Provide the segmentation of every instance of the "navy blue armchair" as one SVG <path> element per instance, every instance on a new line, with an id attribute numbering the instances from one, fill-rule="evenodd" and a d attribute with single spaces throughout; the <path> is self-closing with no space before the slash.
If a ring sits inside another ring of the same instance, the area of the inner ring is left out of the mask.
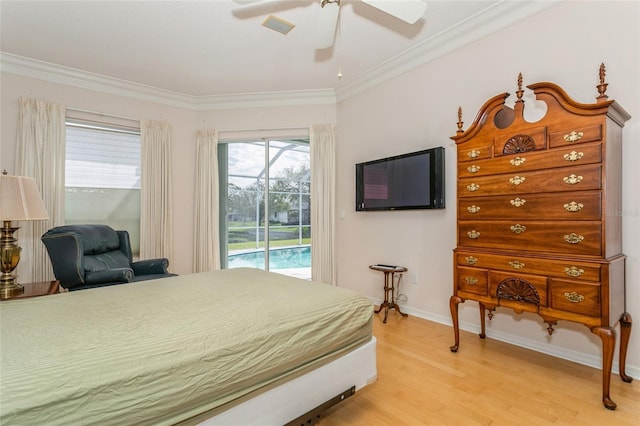
<path id="1" fill-rule="evenodd" d="M 70 291 L 167 277 L 176 275 L 168 272 L 168 260 L 164 258 L 133 261 L 128 231 L 117 231 L 106 225 L 67 225 L 50 229 L 41 238 L 47 250 L 52 263 L 54 274 L 61 286 Z"/>

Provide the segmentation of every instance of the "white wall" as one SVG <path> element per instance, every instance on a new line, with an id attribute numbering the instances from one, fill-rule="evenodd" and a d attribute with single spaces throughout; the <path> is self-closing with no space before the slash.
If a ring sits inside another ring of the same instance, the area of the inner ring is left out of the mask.
<path id="1" fill-rule="evenodd" d="M 637 321 L 640 317 L 640 206 L 637 185 L 640 179 L 637 163 L 640 153 L 639 17 L 640 2 L 565 2 L 476 42 L 338 104 L 338 193 L 337 208 L 338 283 L 378 299 L 383 298 L 382 273 L 368 270 L 368 265 L 378 263 L 405 265 L 410 270 L 403 280 L 401 292 L 407 295 L 406 312 L 451 324 L 448 301 L 452 293 L 453 264 L 451 251 L 455 246 L 455 213 L 456 151 L 450 136 L 455 135 L 458 105 L 463 109 L 464 130 L 469 127 L 482 104 L 491 97 L 503 92 L 516 93 L 518 72 L 523 72 L 525 85 L 541 81 L 556 82 L 580 103 L 595 103 L 600 62 L 607 66 L 608 95 L 619 102 L 633 117 L 624 128 L 624 170 L 623 205 L 624 251 L 627 255 L 627 309 Z M 431 211 L 355 212 L 354 165 L 360 162 L 422 149 L 434 146 L 446 146 L 446 209 Z M 561 321 L 552 337 L 548 336 L 541 319 L 532 314 L 516 315 L 501 308 L 487 327 L 487 335 L 594 365 L 600 365 L 600 341 L 583 326 Z M 640 378 L 640 332 L 637 324 L 632 333 L 626 371 Z M 467 329 L 479 330 L 478 308 L 474 301 L 460 305 L 460 318 Z M 458 356 L 464 356 L 464 336 Z M 410 283 L 415 273 L 418 284 Z"/>
<path id="2" fill-rule="evenodd" d="M 335 105 L 321 105 L 261 108 L 202 112 L 128 98 L 6 73 L 1 73 L 0 78 L 1 93 L 0 116 L 1 131 L 0 170 L 5 169 L 13 175 L 19 97 L 25 97 L 63 104 L 70 108 L 76 108 L 138 119 L 164 120 L 170 123 L 172 130 L 172 169 L 174 228 L 174 255 L 170 262 L 170 270 L 179 274 L 191 273 L 193 252 L 193 216 L 195 169 L 195 133 L 196 129 L 211 128 L 233 131 L 224 133 L 228 136 L 241 135 L 238 130 L 251 129 L 254 136 L 263 133 L 267 136 L 283 133 L 280 129 L 307 128 L 312 124 L 335 122 Z M 24 258 L 19 267 L 28 267 L 28 263 Z"/>

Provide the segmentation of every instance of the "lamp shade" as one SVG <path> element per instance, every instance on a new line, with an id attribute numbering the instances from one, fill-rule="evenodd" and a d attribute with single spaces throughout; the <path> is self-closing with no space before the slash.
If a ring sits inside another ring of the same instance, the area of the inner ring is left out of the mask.
<path id="1" fill-rule="evenodd" d="M 42 220 L 49 219 L 47 212 L 34 179 L 30 177 L 3 175 L 0 175 L 0 221 Z"/>

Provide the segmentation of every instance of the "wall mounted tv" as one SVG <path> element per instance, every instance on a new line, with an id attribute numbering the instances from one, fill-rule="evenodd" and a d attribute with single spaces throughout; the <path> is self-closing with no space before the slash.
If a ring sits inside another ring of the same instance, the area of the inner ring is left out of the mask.
<path id="1" fill-rule="evenodd" d="M 445 209 L 445 154 L 443 146 L 362 163 L 356 164 L 356 211 L 404 210 L 415 209 Z"/>

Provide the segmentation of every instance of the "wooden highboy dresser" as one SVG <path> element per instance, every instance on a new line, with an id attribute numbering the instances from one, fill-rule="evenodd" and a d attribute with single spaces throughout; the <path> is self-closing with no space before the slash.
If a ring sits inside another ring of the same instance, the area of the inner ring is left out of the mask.
<path id="1" fill-rule="evenodd" d="M 601 339 L 603 348 L 603 379 L 602 400 L 606 408 L 615 409 L 616 405 L 609 396 L 611 371 L 616 337 L 615 324 L 620 322 L 620 376 L 626 383 L 632 380 L 625 372 L 625 363 L 632 322 L 631 317 L 625 310 L 625 257 L 622 253 L 622 206 L 621 198 L 622 126 L 631 117 L 618 103 L 607 99 L 604 64 L 600 66 L 597 102 L 590 104 L 577 103 L 554 83 L 542 82 L 526 86 L 548 107 L 544 117 L 535 123 L 524 120 L 522 76 L 518 77 L 517 98 L 513 109 L 504 105 L 508 92 L 491 98 L 484 104 L 469 128 L 463 132 L 462 111 L 458 109 L 458 131 L 452 138 L 457 145 L 457 247 L 454 251 L 454 291 L 450 304 L 455 340 L 450 350 L 457 353 L 459 346 L 458 305 L 468 299 L 479 302 L 481 321 L 481 338 L 485 338 L 485 314 L 491 319 L 497 307 L 512 308 L 516 313 L 533 312 L 543 318 L 550 335 L 559 320 L 582 323 Z"/>

